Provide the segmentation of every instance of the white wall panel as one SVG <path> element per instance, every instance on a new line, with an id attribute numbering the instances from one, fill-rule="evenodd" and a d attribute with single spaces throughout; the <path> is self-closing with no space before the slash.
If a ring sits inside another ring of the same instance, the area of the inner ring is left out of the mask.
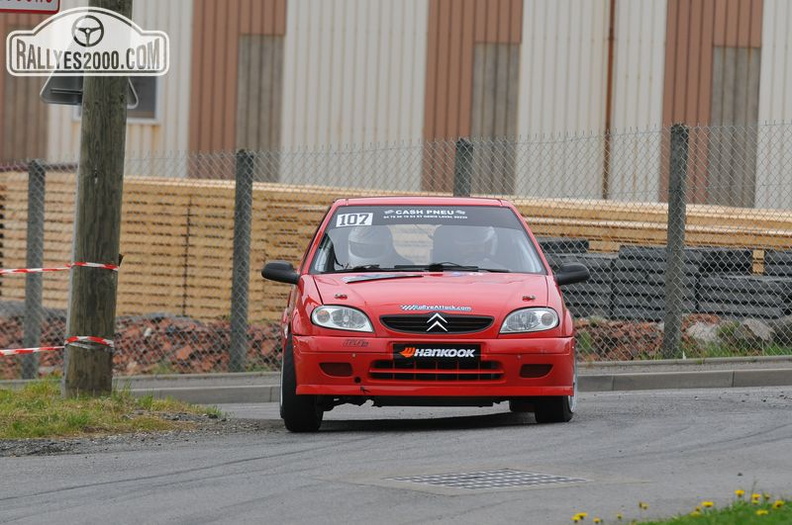
<path id="1" fill-rule="evenodd" d="M 598 197 L 600 193 L 603 149 L 586 134 L 600 134 L 604 128 L 607 54 L 608 0 L 560 0 L 552 2 L 541 0 L 525 0 L 523 12 L 523 33 L 521 53 L 520 92 L 518 132 L 521 137 L 533 140 L 540 136 L 548 139 L 518 160 L 517 190 L 520 194 L 542 196 L 563 194 L 570 197 Z"/>
<path id="2" fill-rule="evenodd" d="M 659 130 L 662 124 L 662 110 L 664 79 L 667 0 L 617 0 L 615 27 L 614 70 L 612 128 L 615 132 L 611 150 L 610 197 L 619 200 L 654 200 L 659 193 L 660 173 L 660 149 Z"/>
<path id="3" fill-rule="evenodd" d="M 132 20 L 145 30 L 162 30 L 168 34 L 170 41 L 170 69 L 165 76 L 159 77 L 157 118 L 153 120 L 130 120 L 127 130 L 126 155 L 130 160 L 128 172 L 132 169 L 137 174 L 171 176 L 185 176 L 185 162 L 162 162 L 163 158 L 187 151 L 188 145 L 191 52 L 193 4 L 192 0 L 170 0 L 166 2 L 154 0 L 134 0 Z M 48 147 L 48 157 L 54 160 L 70 160 L 78 158 L 80 142 L 80 123 L 73 107 L 52 105 L 50 111 L 50 129 Z M 63 0 L 62 10 L 87 5 L 87 0 Z M 147 159 L 139 162 L 134 159 Z"/>
<path id="4" fill-rule="evenodd" d="M 786 0 L 764 0 L 763 9 L 763 26 L 762 35 L 760 89 L 759 114 L 759 122 L 788 121 L 792 120 L 792 64 L 789 53 L 792 49 L 792 32 L 789 27 L 792 22 L 792 4 Z"/>
<path id="5" fill-rule="evenodd" d="M 661 125 L 662 111 L 667 0 L 618 0 L 615 25 L 614 84 L 613 127 L 619 130 L 636 128 L 642 129 Z"/>
<path id="6" fill-rule="evenodd" d="M 771 124 L 781 122 L 788 123 L 792 121 L 792 67 L 789 54 L 792 49 L 792 4 L 786 0 L 764 0 L 759 104 L 758 118 L 760 126 L 758 135 L 756 185 L 756 207 L 788 209 L 792 208 L 792 191 L 790 191 L 789 172 L 792 165 L 792 153 L 787 146 L 791 138 L 789 131 L 782 126 Z"/>
<path id="7" fill-rule="evenodd" d="M 420 176 L 420 162 L 396 159 L 389 163 L 375 162 L 362 150 L 364 145 L 392 143 L 417 139 L 422 135 L 426 57 L 428 0 L 290 0 L 288 5 L 284 76 L 283 149 L 287 151 L 326 148 L 358 151 L 344 165 L 349 170 L 331 172 L 327 159 L 321 154 L 299 157 L 283 164 L 282 177 L 283 182 L 307 182 L 319 184 L 366 185 L 376 180 L 390 180 L 396 189 L 418 188 Z"/>

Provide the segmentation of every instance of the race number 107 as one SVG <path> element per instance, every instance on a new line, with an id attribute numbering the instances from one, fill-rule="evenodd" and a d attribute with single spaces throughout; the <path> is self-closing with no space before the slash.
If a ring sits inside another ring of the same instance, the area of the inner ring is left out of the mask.
<path id="1" fill-rule="evenodd" d="M 373 213 L 348 213 L 346 214 L 338 214 L 336 222 L 336 227 L 361 226 L 368 226 L 372 225 Z"/>

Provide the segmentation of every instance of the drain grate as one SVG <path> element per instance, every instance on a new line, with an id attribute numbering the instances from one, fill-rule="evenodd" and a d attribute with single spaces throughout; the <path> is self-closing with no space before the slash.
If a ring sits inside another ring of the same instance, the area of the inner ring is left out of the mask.
<path id="1" fill-rule="evenodd" d="M 551 475 L 519 471 L 510 469 L 500 469 L 498 470 L 481 471 L 428 475 L 422 475 L 387 478 L 392 481 L 408 482 L 422 484 L 475 490 L 480 489 L 509 488 L 516 487 L 586 482 L 586 479 Z"/>

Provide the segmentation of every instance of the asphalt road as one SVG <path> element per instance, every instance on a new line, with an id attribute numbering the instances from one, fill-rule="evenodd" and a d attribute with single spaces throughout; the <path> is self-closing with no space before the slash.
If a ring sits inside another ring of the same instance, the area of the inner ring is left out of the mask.
<path id="1" fill-rule="evenodd" d="M 341 407 L 329 413 L 321 432 L 310 435 L 289 434 L 281 427 L 276 404 L 220 406 L 237 417 L 257 419 L 258 430 L 227 435 L 184 436 L 178 439 L 144 439 L 67 454 L 0 459 L 0 523 L 30 524 L 139 523 L 350 523 L 488 523 L 568 524 L 573 514 L 584 511 L 614 524 L 619 511 L 626 521 L 689 511 L 704 499 L 726 504 L 737 487 L 792 497 L 792 389 L 784 387 L 583 393 L 577 417 L 569 424 L 536 425 L 530 415 L 512 415 L 499 406 L 491 409 L 440 409 Z M 650 505 L 646 511 L 638 510 L 639 500 Z"/>

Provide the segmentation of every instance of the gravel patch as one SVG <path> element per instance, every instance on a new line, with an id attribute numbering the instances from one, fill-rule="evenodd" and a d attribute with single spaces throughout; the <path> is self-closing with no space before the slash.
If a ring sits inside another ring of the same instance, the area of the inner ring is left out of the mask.
<path id="1" fill-rule="evenodd" d="M 282 430 L 282 423 L 278 421 L 230 418 L 179 413 L 166 415 L 162 418 L 172 421 L 183 422 L 183 428 L 160 432 L 145 432 L 60 438 L 48 438 L 5 440 L 0 440 L 0 457 L 48 456 L 66 454 L 90 454 L 114 451 L 143 449 L 188 441 L 198 441 L 214 438 L 218 436 L 245 433 L 257 433 Z"/>

